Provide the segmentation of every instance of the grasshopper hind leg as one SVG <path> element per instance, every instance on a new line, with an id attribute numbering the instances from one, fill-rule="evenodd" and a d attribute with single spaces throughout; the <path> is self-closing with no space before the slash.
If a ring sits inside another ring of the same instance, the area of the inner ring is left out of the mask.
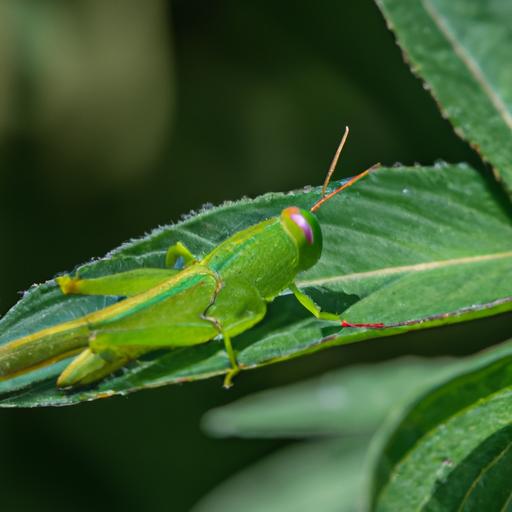
<path id="1" fill-rule="evenodd" d="M 90 349 L 86 349 L 79 354 L 64 370 L 59 376 L 57 380 L 57 387 L 64 389 L 68 389 L 77 386 L 85 386 L 94 382 L 119 369 L 127 363 L 129 359 L 118 359 L 117 361 L 110 363 L 91 351 Z"/>
<path id="2" fill-rule="evenodd" d="M 71 362 L 58 377 L 57 386 L 62 389 L 69 389 L 78 386 L 86 386 L 94 383 L 119 370 L 132 361 L 149 351 L 144 347 L 137 347 L 122 353 L 113 354 L 109 357 L 95 353 L 89 348 L 85 349 L 76 357 Z"/>

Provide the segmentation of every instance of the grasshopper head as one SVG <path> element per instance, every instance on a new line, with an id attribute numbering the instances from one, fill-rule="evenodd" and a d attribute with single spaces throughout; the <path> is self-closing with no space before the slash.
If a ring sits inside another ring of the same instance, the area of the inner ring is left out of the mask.
<path id="1" fill-rule="evenodd" d="M 290 207 L 283 210 L 280 217 L 282 225 L 295 242 L 297 246 L 299 254 L 299 270 L 306 270 L 315 264 L 320 257 L 322 250 L 322 233 L 318 222 L 315 216 L 307 210 L 300 209 L 296 207 Z"/>

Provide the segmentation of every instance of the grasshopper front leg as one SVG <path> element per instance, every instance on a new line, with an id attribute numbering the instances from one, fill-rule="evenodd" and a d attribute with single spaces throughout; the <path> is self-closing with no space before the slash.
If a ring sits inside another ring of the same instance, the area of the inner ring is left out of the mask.
<path id="1" fill-rule="evenodd" d="M 319 306 L 307 295 L 299 290 L 293 282 L 289 287 L 289 288 L 301 304 L 317 318 L 325 320 L 340 321 L 343 328 L 357 328 L 380 329 L 391 326 L 390 324 L 378 323 L 354 323 L 341 319 L 339 315 L 327 312 L 323 312 Z"/>
<path id="2" fill-rule="evenodd" d="M 313 299 L 303 292 L 298 289 L 294 282 L 289 285 L 290 292 L 291 291 L 299 302 L 318 319 L 327 320 L 340 321 L 340 316 L 336 314 L 327 312 L 323 312 L 319 306 L 313 301 Z"/>

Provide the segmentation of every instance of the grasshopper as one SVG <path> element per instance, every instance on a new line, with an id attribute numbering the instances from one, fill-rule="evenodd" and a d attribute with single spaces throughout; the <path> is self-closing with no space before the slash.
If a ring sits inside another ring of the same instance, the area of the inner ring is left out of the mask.
<path id="1" fill-rule="evenodd" d="M 308 211 L 291 206 L 283 210 L 279 216 L 268 219 L 236 233 L 221 243 L 202 259 L 197 259 L 180 241 L 167 251 L 165 269 L 143 268 L 93 279 L 83 279 L 66 275 L 55 278 L 63 294 L 112 295 L 126 297 L 122 301 L 76 319 L 53 326 L 12 341 L 0 347 L 0 379 L 4 380 L 67 357 L 78 354 L 57 378 L 57 387 L 66 389 L 92 384 L 111 374 L 149 351 L 202 344 L 221 336 L 231 367 L 225 376 L 224 387 L 231 387 L 233 377 L 240 371 L 231 339 L 254 326 L 266 316 L 267 303 L 288 288 L 300 303 L 318 319 L 340 322 L 342 327 L 381 328 L 383 324 L 353 324 L 340 319 L 339 315 L 322 311 L 317 304 L 294 284 L 297 274 L 313 266 L 319 260 L 322 250 L 322 232 L 315 213 L 321 205 L 378 167 L 373 166 L 349 180 L 327 195 L 327 188 L 349 132 L 347 126 L 328 171 L 320 198 Z M 173 268 L 179 260 L 185 264 L 180 270 Z"/>

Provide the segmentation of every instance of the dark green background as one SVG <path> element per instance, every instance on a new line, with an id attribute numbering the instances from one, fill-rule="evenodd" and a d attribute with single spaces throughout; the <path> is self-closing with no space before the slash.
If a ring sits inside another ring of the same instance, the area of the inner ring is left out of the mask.
<path id="1" fill-rule="evenodd" d="M 100 127 L 106 122 L 115 127 L 121 151 L 137 151 L 133 133 L 152 135 L 143 116 L 126 121 L 117 100 L 125 94 L 134 98 L 141 113 L 154 98 L 140 93 L 117 67 L 109 67 L 109 90 L 93 88 L 71 100 L 61 123 L 42 125 L 39 120 L 45 108 L 41 87 L 39 57 L 30 41 L 32 30 L 57 30 L 40 12 L 47 10 L 63 26 L 72 21 L 71 31 L 85 49 L 96 40 L 88 14 L 88 2 L 46 1 L 31 15 L 37 2 L 24 2 L 27 16 L 4 45 L 23 49 L 8 64 L 13 83 L 6 101 L 10 104 L 10 123 L 0 134 L 0 234 L 0 314 L 17 300 L 17 292 L 98 255 L 156 226 L 178 220 L 180 215 L 203 204 L 320 183 L 346 123 L 352 131 L 338 176 L 351 175 L 373 163 L 430 164 L 441 158 L 451 162 L 468 161 L 488 172 L 440 116 L 433 100 L 408 70 L 378 10 L 370 0 L 299 2 L 176 1 L 170 4 L 127 2 L 109 10 L 112 32 L 128 19 L 126 37 L 133 39 L 141 9 L 160 4 L 161 12 L 154 17 L 164 35 L 154 52 L 167 55 L 162 86 L 172 92 L 172 101 L 154 109 L 166 122 L 150 159 L 125 176 L 122 155 L 106 162 L 97 144 L 87 144 L 70 155 L 67 134 L 76 132 L 76 147 L 81 147 L 79 113 L 87 112 Z M 209 440 L 199 430 L 199 419 L 206 410 L 252 392 L 357 361 L 379 360 L 405 353 L 467 353 L 504 339 L 509 316 L 341 348 L 241 375 L 228 393 L 221 388 L 221 379 L 165 388 L 64 409 L 0 411 L 0 507 L 4 510 L 188 510 L 195 501 L 230 474 L 281 444 L 270 441 Z M 119 51 L 119 60 L 144 82 L 152 53 L 138 54 L 110 44 L 105 34 L 97 53 Z M 111 94 L 111 99 L 102 109 L 87 100 Z M 86 75 L 95 72 L 79 60 L 72 63 Z M 44 54 L 56 66 L 62 55 Z M 102 148 L 110 146 L 109 137 L 102 137 Z M 44 114 L 52 120 L 52 106 Z"/>

